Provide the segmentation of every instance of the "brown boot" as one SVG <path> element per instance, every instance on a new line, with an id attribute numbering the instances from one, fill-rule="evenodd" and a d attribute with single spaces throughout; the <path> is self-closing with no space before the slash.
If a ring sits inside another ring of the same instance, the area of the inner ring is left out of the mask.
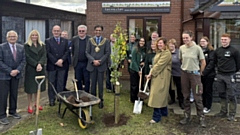
<path id="1" fill-rule="evenodd" d="M 185 125 L 190 121 L 190 115 L 189 115 L 185 113 L 184 114 L 185 117 L 180 121 L 180 124 Z"/>
<path id="2" fill-rule="evenodd" d="M 206 125 L 205 116 L 201 116 L 200 119 L 200 124 L 202 128 L 206 128 Z"/>

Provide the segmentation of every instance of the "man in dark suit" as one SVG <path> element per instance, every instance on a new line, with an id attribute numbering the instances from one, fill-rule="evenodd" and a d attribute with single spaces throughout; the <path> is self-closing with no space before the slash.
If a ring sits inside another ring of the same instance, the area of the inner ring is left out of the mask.
<path id="1" fill-rule="evenodd" d="M 20 44 L 16 43 L 18 36 L 16 32 L 12 30 L 8 32 L 6 37 L 8 42 L 0 45 L 0 123 L 4 125 L 10 124 L 9 123 L 6 113 L 7 105 L 8 94 L 10 93 L 9 98 L 9 116 L 11 116 L 14 118 L 19 119 L 22 117 L 16 112 L 17 106 L 18 88 L 19 80 L 22 76 L 22 72 L 26 61 L 25 62 L 25 57 L 24 46 Z"/>
<path id="2" fill-rule="evenodd" d="M 104 71 L 108 68 L 107 65 L 107 61 L 110 54 L 110 48 L 109 41 L 101 36 L 103 30 L 103 26 L 97 25 L 94 28 L 95 37 L 89 39 L 86 50 L 86 55 L 88 59 L 88 62 L 87 69 L 90 73 L 91 85 L 91 94 L 96 96 L 96 85 L 98 81 L 98 91 L 99 97 L 101 100 L 99 107 L 100 109 L 104 107 L 103 102 L 103 87 Z"/>
<path id="3" fill-rule="evenodd" d="M 67 58 L 68 60 L 69 53 L 68 40 L 64 38 L 60 37 L 61 31 L 61 30 L 60 26 L 56 25 L 55 25 L 52 30 L 53 37 L 46 39 L 45 41 L 47 53 L 47 64 L 48 78 L 48 82 L 50 82 L 56 87 L 57 93 L 62 92 L 64 88 L 64 77 L 67 67 L 68 69 L 69 64 Z M 50 84 L 48 86 L 49 106 L 54 106 L 55 104 L 55 94 Z"/>
<path id="4" fill-rule="evenodd" d="M 72 43 L 70 39 L 69 41 L 68 39 L 69 37 L 68 36 L 68 32 L 66 31 L 62 31 L 61 33 L 61 37 L 62 37 L 68 40 L 69 54 L 68 56 L 68 60 L 67 58 L 69 65 L 71 65 L 71 57 Z M 64 91 L 68 91 L 68 89 L 66 88 L 68 76 L 69 66 L 68 66 L 65 71 L 64 80 L 64 84 L 63 88 L 64 86 Z"/>
<path id="5" fill-rule="evenodd" d="M 87 71 L 87 66 L 88 60 L 85 53 L 87 44 L 89 40 L 90 36 L 86 35 L 87 31 L 87 27 L 84 25 L 79 25 L 78 28 L 78 36 L 73 37 L 72 42 L 72 51 L 73 65 L 75 72 L 75 78 L 78 80 L 77 85 L 79 90 L 83 90 L 82 83 L 84 77 L 84 83 L 85 87 L 84 90 L 89 93 L 90 81 L 90 74 L 88 70 Z"/>
<path id="6" fill-rule="evenodd" d="M 151 35 L 151 40 L 147 42 L 147 53 L 150 49 L 151 51 L 151 46 L 152 42 L 158 41 L 157 40 L 159 36 L 160 35 L 156 32 L 158 31 L 153 31 Z"/>

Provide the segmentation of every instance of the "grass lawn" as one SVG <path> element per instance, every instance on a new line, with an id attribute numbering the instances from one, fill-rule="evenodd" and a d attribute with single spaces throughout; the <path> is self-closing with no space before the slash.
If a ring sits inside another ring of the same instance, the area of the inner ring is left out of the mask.
<path id="1" fill-rule="evenodd" d="M 178 124 L 178 123 L 182 116 L 176 115 L 170 112 L 168 117 L 163 117 L 160 123 L 151 125 L 148 123 L 151 119 L 152 113 L 154 109 L 147 107 L 147 101 L 145 101 L 142 114 L 137 115 L 132 113 L 133 109 L 133 104 L 129 100 L 129 91 L 122 89 L 120 97 L 120 106 L 121 114 L 125 114 L 126 116 L 130 117 L 126 125 L 121 126 L 117 127 L 106 127 L 102 120 L 104 114 L 113 113 L 114 105 L 114 93 L 104 93 L 104 99 L 105 97 L 104 105 L 104 109 L 99 109 L 97 104 L 93 108 L 93 119 L 95 123 L 89 125 L 87 129 L 82 129 L 79 125 L 77 116 L 71 113 L 68 109 L 63 119 L 59 118 L 57 114 L 58 106 L 52 107 L 46 106 L 43 111 L 40 112 L 38 122 L 38 127 L 43 129 L 43 135 L 87 135 L 91 134 L 104 135 L 161 135 L 173 135 L 175 134 L 180 135 L 185 134 L 183 130 L 176 127 L 182 126 Z M 30 130 L 35 130 L 35 114 L 27 119 L 18 123 L 15 127 L 2 134 L 5 135 L 28 135 Z M 63 110 L 65 106 L 62 106 L 62 112 Z M 62 122 L 63 126 L 60 124 Z"/>

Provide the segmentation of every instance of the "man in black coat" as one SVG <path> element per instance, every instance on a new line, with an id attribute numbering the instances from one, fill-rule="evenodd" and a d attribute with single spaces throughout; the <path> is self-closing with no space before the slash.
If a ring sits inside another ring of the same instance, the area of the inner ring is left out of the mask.
<path id="1" fill-rule="evenodd" d="M 72 42 L 72 51 L 73 65 L 75 72 L 75 78 L 78 80 L 77 85 L 79 90 L 83 90 L 83 86 L 82 82 L 84 82 L 84 86 L 85 84 L 84 90 L 89 93 L 90 81 L 90 74 L 88 70 L 87 69 L 88 60 L 85 53 L 87 44 L 90 37 L 91 36 L 86 35 L 87 31 L 87 27 L 84 25 L 79 25 L 78 28 L 78 36 L 73 37 Z M 84 81 L 83 80 L 84 77 Z"/>
<path id="2" fill-rule="evenodd" d="M 51 82 L 55 87 L 57 91 L 57 93 L 62 92 L 64 88 L 64 77 L 66 70 L 67 69 L 69 65 L 68 61 L 69 51 L 68 44 L 68 40 L 64 38 L 60 37 L 61 31 L 61 30 L 60 26 L 56 25 L 55 25 L 52 30 L 53 37 L 46 39 L 45 41 L 47 53 L 47 66 L 48 76 L 48 80 L 49 84 Z M 54 106 L 55 104 L 55 94 L 50 84 L 48 86 L 49 106 Z"/>

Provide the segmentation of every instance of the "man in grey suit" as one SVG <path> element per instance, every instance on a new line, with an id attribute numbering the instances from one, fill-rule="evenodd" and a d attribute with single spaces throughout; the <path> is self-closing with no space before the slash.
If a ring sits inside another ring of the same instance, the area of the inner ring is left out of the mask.
<path id="1" fill-rule="evenodd" d="M 98 81 L 98 91 L 99 97 L 101 100 L 99 107 L 100 109 L 104 107 L 103 102 L 103 87 L 104 71 L 108 68 L 107 63 L 108 58 L 110 54 L 110 48 L 109 41 L 101 36 L 103 30 L 103 26 L 99 25 L 96 25 L 94 28 L 95 37 L 89 39 L 86 50 L 86 55 L 88 59 L 88 62 L 87 69 L 90 73 L 91 85 L 91 94 L 96 96 L 96 85 Z"/>
<path id="2" fill-rule="evenodd" d="M 18 88 L 19 80 L 22 76 L 22 72 L 25 64 L 25 57 L 24 46 L 15 42 L 18 40 L 18 34 L 14 31 L 12 30 L 8 32 L 6 37 L 8 42 L 0 45 L 0 123 L 4 125 L 10 124 L 9 123 L 6 113 L 7 106 L 7 102 L 8 94 L 10 94 L 9 97 L 9 116 L 11 116 L 14 118 L 19 119 L 22 117 L 16 112 L 17 106 Z"/>
<path id="3" fill-rule="evenodd" d="M 87 27 L 84 25 L 79 25 L 78 28 L 78 36 L 73 37 L 72 42 L 72 51 L 73 65 L 75 72 L 75 78 L 78 80 L 77 85 L 79 90 L 83 90 L 82 83 L 83 81 L 85 86 L 84 90 L 89 93 L 90 81 L 90 74 L 88 70 L 87 71 L 87 66 L 88 60 L 86 56 L 86 47 L 89 40 L 90 36 L 86 35 L 87 31 Z M 84 82 L 83 80 L 84 77 Z"/>

